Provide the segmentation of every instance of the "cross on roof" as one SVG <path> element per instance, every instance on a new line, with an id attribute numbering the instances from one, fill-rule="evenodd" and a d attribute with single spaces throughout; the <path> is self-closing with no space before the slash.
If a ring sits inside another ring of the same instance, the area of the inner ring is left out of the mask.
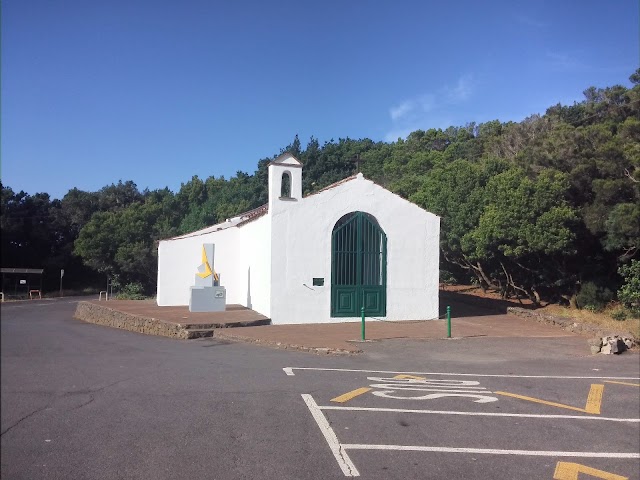
<path id="1" fill-rule="evenodd" d="M 364 161 L 364 160 L 360 158 L 360 154 L 356 154 L 355 156 L 350 159 L 351 162 L 356 164 L 356 168 L 358 173 L 360 172 L 360 166 Z"/>

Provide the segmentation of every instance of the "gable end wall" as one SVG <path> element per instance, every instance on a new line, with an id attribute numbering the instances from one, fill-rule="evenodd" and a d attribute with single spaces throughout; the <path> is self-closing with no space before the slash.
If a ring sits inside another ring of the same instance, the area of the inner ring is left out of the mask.
<path id="1" fill-rule="evenodd" d="M 288 202 L 273 211 L 271 218 L 273 236 L 271 278 L 272 289 L 271 308 L 272 324 L 356 321 L 360 318 L 334 318 L 330 317 L 331 297 L 331 233 L 336 222 L 345 214 L 356 211 L 362 211 L 373 215 L 387 235 L 387 320 L 412 320 L 436 318 L 438 314 L 439 260 L 439 218 L 368 180 L 358 178 L 305 199 L 296 203 Z M 324 287 L 313 286 L 313 277 L 324 278 Z"/>

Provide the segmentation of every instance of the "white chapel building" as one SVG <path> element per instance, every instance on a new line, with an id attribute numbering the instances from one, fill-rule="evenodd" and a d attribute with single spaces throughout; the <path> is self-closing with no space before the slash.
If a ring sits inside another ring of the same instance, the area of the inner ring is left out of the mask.
<path id="1" fill-rule="evenodd" d="M 421 320 L 438 318 L 440 218 L 357 174 L 307 196 L 302 196 L 302 165 L 292 154 L 284 153 L 268 166 L 269 203 L 214 226 L 159 242 L 157 304 L 161 306 L 189 306 L 190 292 L 197 269 L 202 263 L 202 244 L 214 244 L 213 270 L 220 275 L 220 284 L 226 287 L 226 304 L 241 304 L 270 318 L 273 324 L 289 324 L 358 321 L 364 305 L 366 316 L 388 320 Z"/>

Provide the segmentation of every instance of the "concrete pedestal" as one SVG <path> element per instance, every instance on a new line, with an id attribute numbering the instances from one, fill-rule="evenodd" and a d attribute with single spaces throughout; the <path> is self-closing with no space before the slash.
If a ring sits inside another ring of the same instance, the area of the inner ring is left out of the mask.
<path id="1" fill-rule="evenodd" d="M 216 312 L 225 311 L 226 305 L 226 291 L 225 287 L 217 286 L 192 286 L 189 305 L 189 312 Z"/>

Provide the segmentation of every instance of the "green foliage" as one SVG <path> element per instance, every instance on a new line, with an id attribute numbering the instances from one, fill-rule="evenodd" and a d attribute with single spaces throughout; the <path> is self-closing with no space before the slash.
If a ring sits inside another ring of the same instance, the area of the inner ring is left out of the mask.
<path id="1" fill-rule="evenodd" d="M 527 178 L 522 170 L 513 168 L 492 177 L 486 187 L 486 199 L 484 208 L 474 232 L 466 238 L 466 250 L 471 252 L 472 256 L 479 259 L 488 259 L 500 256 L 516 258 L 532 255 L 551 255 L 557 253 L 572 254 L 572 225 L 577 217 L 564 199 L 566 187 L 563 175 L 548 169 L 535 180 Z"/>
<path id="2" fill-rule="evenodd" d="M 129 283 L 124 285 L 121 289 L 116 296 L 117 299 L 122 300 L 142 300 L 148 298 L 144 293 L 144 288 L 142 284 L 138 282 L 133 283 Z"/>
<path id="3" fill-rule="evenodd" d="M 420 189 L 409 199 L 442 217 L 441 246 L 446 260 L 474 274 L 481 285 L 499 290 L 506 296 L 512 294 L 529 296 L 537 301 L 537 291 L 542 287 L 551 287 L 561 280 L 563 273 L 547 265 L 545 269 L 540 268 L 540 258 L 574 254 L 574 236 L 572 229 L 577 220 L 576 214 L 565 199 L 567 188 L 566 176 L 549 169 L 530 179 L 523 170 L 500 160 L 489 159 L 479 163 L 461 160 L 436 166 L 424 177 Z"/>
<path id="4" fill-rule="evenodd" d="M 450 272 L 446 270 L 441 269 L 439 273 L 439 283 L 447 285 L 451 285 L 456 283 L 456 279 L 454 275 Z"/>
<path id="5" fill-rule="evenodd" d="M 611 209 L 609 214 L 605 223 L 605 230 L 606 234 L 603 240 L 604 248 L 609 251 L 615 251 L 636 252 L 640 243 L 640 204 L 636 203 L 618 203 Z"/>
<path id="6" fill-rule="evenodd" d="M 618 298 L 623 305 L 636 317 L 640 317 L 640 261 L 636 260 L 632 260 L 629 264 L 624 265 L 619 268 L 619 274 L 623 277 L 624 282 L 618 292 Z"/>
<path id="7" fill-rule="evenodd" d="M 96 212 L 81 230 L 75 244 L 75 253 L 81 257 L 85 264 L 101 273 L 111 276 L 118 275 L 123 283 L 140 282 L 149 289 L 154 284 L 157 277 L 157 248 L 156 241 L 176 234 L 179 215 L 175 199 L 168 191 L 158 191 L 148 194 L 145 201 L 132 204 L 127 208 L 116 211 Z"/>
<path id="8" fill-rule="evenodd" d="M 595 311 L 600 311 L 613 297 L 613 292 L 606 288 L 598 286 L 595 282 L 585 282 L 581 287 L 580 291 L 577 296 L 577 304 L 579 308 Z"/>
<path id="9" fill-rule="evenodd" d="M 617 321 L 623 321 L 627 319 L 627 314 L 625 310 L 623 309 L 615 309 L 611 314 L 611 318 Z"/>

